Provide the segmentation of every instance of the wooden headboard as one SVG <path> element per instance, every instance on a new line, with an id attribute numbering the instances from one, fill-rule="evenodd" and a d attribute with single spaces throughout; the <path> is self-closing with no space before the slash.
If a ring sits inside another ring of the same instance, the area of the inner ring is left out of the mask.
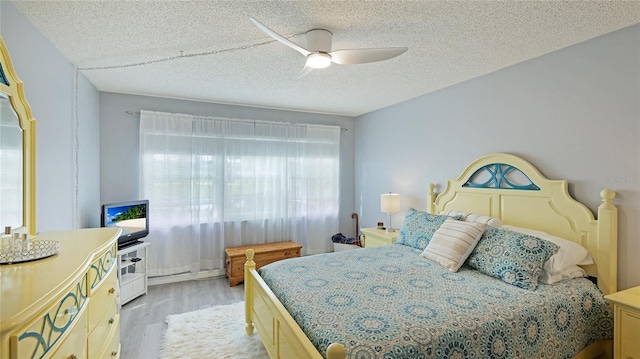
<path id="1" fill-rule="evenodd" d="M 597 219 L 585 205 L 572 198 L 568 191 L 567 180 L 550 180 L 543 176 L 538 169 L 522 158 L 509 154 L 492 154 L 480 158 L 471 163 L 458 178 L 448 180 L 444 191 L 437 196 L 434 192 L 434 185 L 430 183 L 428 212 L 435 214 L 457 210 L 487 215 L 501 219 L 504 224 L 541 230 L 553 235 L 573 241 L 588 249 L 596 264 L 583 267 L 590 276 L 597 277 L 598 288 L 606 295 L 617 291 L 617 209 L 612 202 L 616 192 L 606 189 L 601 191 L 602 202 L 598 208 Z"/>

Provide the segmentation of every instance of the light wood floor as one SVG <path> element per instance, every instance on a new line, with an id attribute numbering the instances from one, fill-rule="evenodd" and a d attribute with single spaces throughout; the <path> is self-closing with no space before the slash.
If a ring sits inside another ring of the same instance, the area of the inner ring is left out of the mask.
<path id="1" fill-rule="evenodd" d="M 182 313 L 206 308 L 217 305 L 225 305 L 244 300 L 244 288 L 242 284 L 230 288 L 226 277 L 150 286 L 147 294 L 136 299 L 121 307 L 121 359 L 158 359 L 160 349 L 166 328 L 165 318 L 169 315 Z"/>

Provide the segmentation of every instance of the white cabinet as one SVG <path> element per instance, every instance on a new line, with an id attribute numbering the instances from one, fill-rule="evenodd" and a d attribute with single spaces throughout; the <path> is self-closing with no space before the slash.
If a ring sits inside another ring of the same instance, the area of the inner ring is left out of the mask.
<path id="1" fill-rule="evenodd" d="M 119 264 L 118 277 L 120 285 L 120 298 L 121 306 L 136 298 L 147 293 L 147 265 L 148 249 L 149 243 L 141 242 L 141 243 L 118 250 Z"/>

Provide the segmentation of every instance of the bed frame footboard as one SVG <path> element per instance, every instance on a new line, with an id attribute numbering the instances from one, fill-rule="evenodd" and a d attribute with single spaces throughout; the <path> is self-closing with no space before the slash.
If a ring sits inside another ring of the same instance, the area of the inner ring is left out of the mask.
<path id="1" fill-rule="evenodd" d="M 299 358 L 320 359 L 324 358 L 318 351 L 278 299 L 255 270 L 254 250 L 248 249 L 246 253 L 247 260 L 245 264 L 244 286 L 245 290 L 245 328 L 247 335 L 252 335 L 255 329 L 261 338 L 270 358 Z M 332 343 L 327 350 L 327 359 L 346 359 L 344 346 L 339 343 Z"/>

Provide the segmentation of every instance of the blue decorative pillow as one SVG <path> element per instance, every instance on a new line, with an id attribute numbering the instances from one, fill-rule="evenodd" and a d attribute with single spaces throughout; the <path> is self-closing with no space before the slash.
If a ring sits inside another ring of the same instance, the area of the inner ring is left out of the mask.
<path id="1" fill-rule="evenodd" d="M 446 219 L 451 217 L 444 215 L 433 215 L 410 207 L 406 215 L 397 240 L 395 243 L 412 247 L 420 250 L 424 250 L 428 244 L 436 230 L 444 223 Z"/>
<path id="2" fill-rule="evenodd" d="M 481 239 L 467 260 L 467 264 L 481 272 L 497 278 L 507 283 L 524 289 L 535 290 L 544 264 L 559 248 L 556 244 L 536 237 L 504 229 L 487 226 Z"/>

